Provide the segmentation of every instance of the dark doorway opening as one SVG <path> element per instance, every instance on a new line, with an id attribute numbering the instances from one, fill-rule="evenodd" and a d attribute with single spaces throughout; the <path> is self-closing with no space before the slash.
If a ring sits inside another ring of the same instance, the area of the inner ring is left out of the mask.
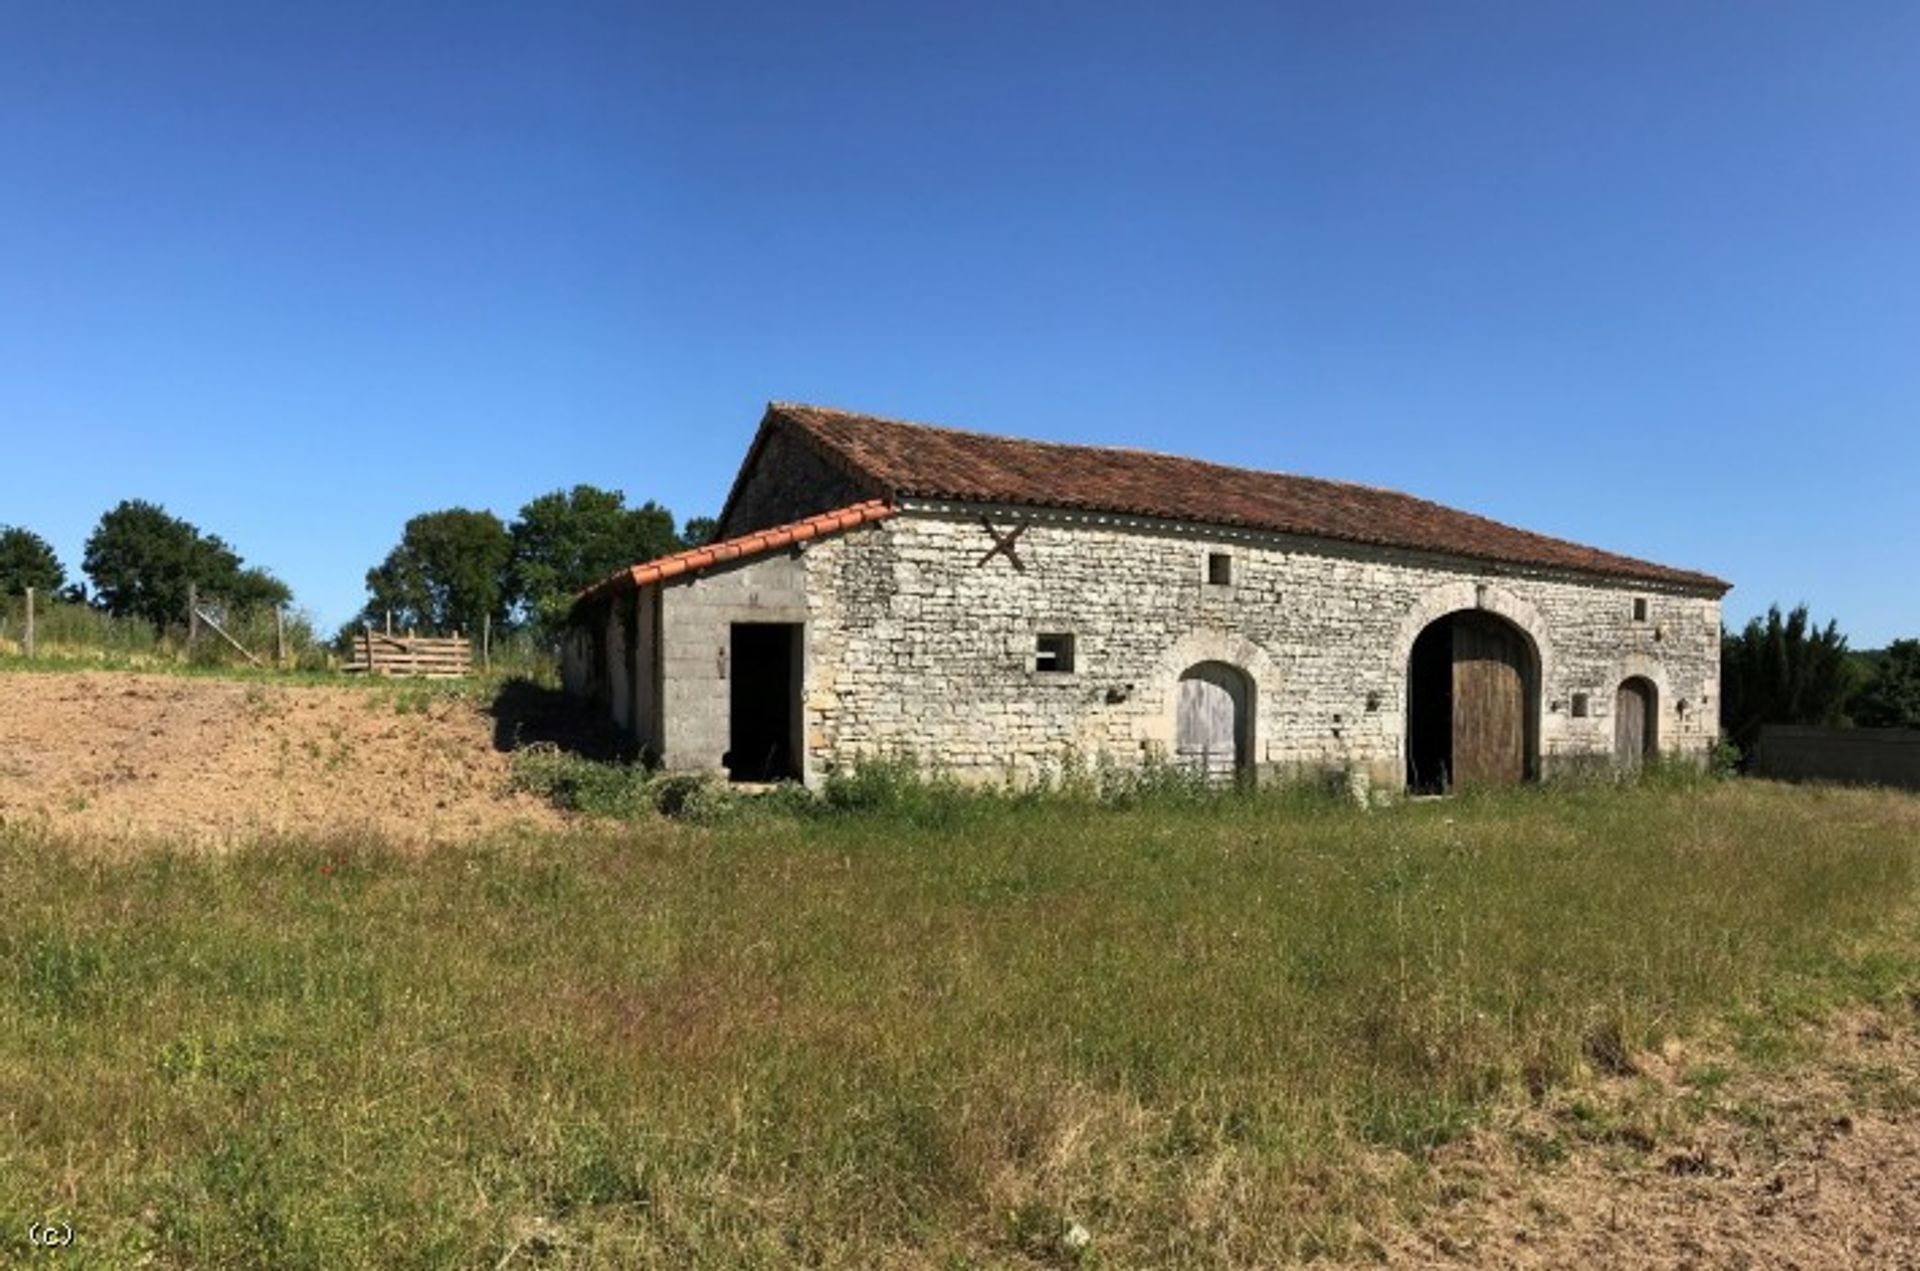
<path id="1" fill-rule="evenodd" d="M 1452 698 L 1453 684 L 1452 625 L 1444 619 L 1428 626 L 1415 641 L 1410 659 L 1407 786 L 1411 793 L 1437 794 L 1446 791 L 1452 767 Z"/>
<path id="2" fill-rule="evenodd" d="M 736 623 L 731 626 L 730 726 L 727 762 L 731 780 L 739 782 L 768 782 L 801 778 L 800 759 L 802 628 L 799 624 L 763 623 Z"/>
<path id="3" fill-rule="evenodd" d="M 1539 681 L 1530 642 L 1518 628 L 1496 615 L 1472 610 L 1452 613 L 1434 621 L 1418 635 L 1408 660 L 1407 781 L 1411 793 L 1440 793 L 1460 785 L 1502 785 L 1532 779 L 1536 774 L 1535 713 Z"/>

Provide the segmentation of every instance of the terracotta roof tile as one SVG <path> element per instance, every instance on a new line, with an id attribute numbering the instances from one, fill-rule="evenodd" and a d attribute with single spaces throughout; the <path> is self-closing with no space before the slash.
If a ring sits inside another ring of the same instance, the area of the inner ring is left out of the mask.
<path id="1" fill-rule="evenodd" d="M 897 509 L 883 500 L 875 499 L 789 523 L 684 551 L 622 569 L 577 594 L 576 605 L 695 572 L 716 563 L 748 558 L 838 531 L 887 519 L 897 514 Z"/>
<path id="2" fill-rule="evenodd" d="M 1266 531 L 1662 583 L 1725 592 L 1729 584 L 1703 573 L 1673 568 L 1534 533 L 1397 492 L 1355 484 L 1239 468 L 1137 450 L 1039 442 L 951 429 L 799 404 L 771 403 L 763 427 L 790 427 L 839 466 L 858 475 L 890 504 L 909 498 L 1025 505 L 1123 514 Z"/>

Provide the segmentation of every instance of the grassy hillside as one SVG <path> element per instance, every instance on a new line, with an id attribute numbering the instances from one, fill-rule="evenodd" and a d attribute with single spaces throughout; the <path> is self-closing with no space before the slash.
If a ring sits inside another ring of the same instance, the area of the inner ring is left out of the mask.
<path id="1" fill-rule="evenodd" d="M 1372 811 L 1276 797 L 1110 811 L 1068 801 L 946 801 L 900 812 L 810 820 L 757 817 L 705 829 L 672 824 L 410 855 L 356 842 L 264 844 L 225 856 L 107 853 L 0 829 L 0 1249 L 22 1257 L 27 1222 L 57 1216 L 79 1233 L 69 1264 L 344 1266 L 528 1265 L 554 1255 L 578 1265 L 1245 1263 L 1366 1248 L 1364 1234 L 1422 1198 L 1422 1155 L 1507 1101 L 1616 1068 L 1668 1035 L 1725 1025 L 1750 1063 L 1770 1062 L 1802 1013 L 1920 989 L 1920 799 L 1736 783 L 1692 789 L 1538 791 Z M 1078 1254 L 1061 1237 L 1075 1223 L 1091 1236 Z"/>

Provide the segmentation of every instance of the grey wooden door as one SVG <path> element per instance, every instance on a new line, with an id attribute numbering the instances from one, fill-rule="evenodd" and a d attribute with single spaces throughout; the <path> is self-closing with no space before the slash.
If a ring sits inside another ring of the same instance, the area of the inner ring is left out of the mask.
<path id="1" fill-rule="evenodd" d="M 1181 764 L 1212 780 L 1230 779 L 1246 762 L 1246 682 L 1237 670 L 1222 663 L 1200 663 L 1183 674 L 1177 686 L 1176 711 L 1176 758 Z"/>
<path id="2" fill-rule="evenodd" d="M 1637 771 L 1654 749 L 1654 692 L 1651 684 L 1643 678 L 1635 677 L 1623 682 L 1618 688 L 1615 706 L 1615 733 L 1616 761 L 1623 770 Z"/>

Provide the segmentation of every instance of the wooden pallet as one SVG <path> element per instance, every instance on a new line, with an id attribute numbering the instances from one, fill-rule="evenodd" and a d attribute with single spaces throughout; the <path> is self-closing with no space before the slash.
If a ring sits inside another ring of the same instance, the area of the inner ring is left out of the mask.
<path id="1" fill-rule="evenodd" d="M 462 637 L 430 637 L 389 635 L 366 629 L 355 639 L 353 659 L 342 668 L 349 673 L 434 678 L 460 678 L 472 674 L 471 648 Z"/>

